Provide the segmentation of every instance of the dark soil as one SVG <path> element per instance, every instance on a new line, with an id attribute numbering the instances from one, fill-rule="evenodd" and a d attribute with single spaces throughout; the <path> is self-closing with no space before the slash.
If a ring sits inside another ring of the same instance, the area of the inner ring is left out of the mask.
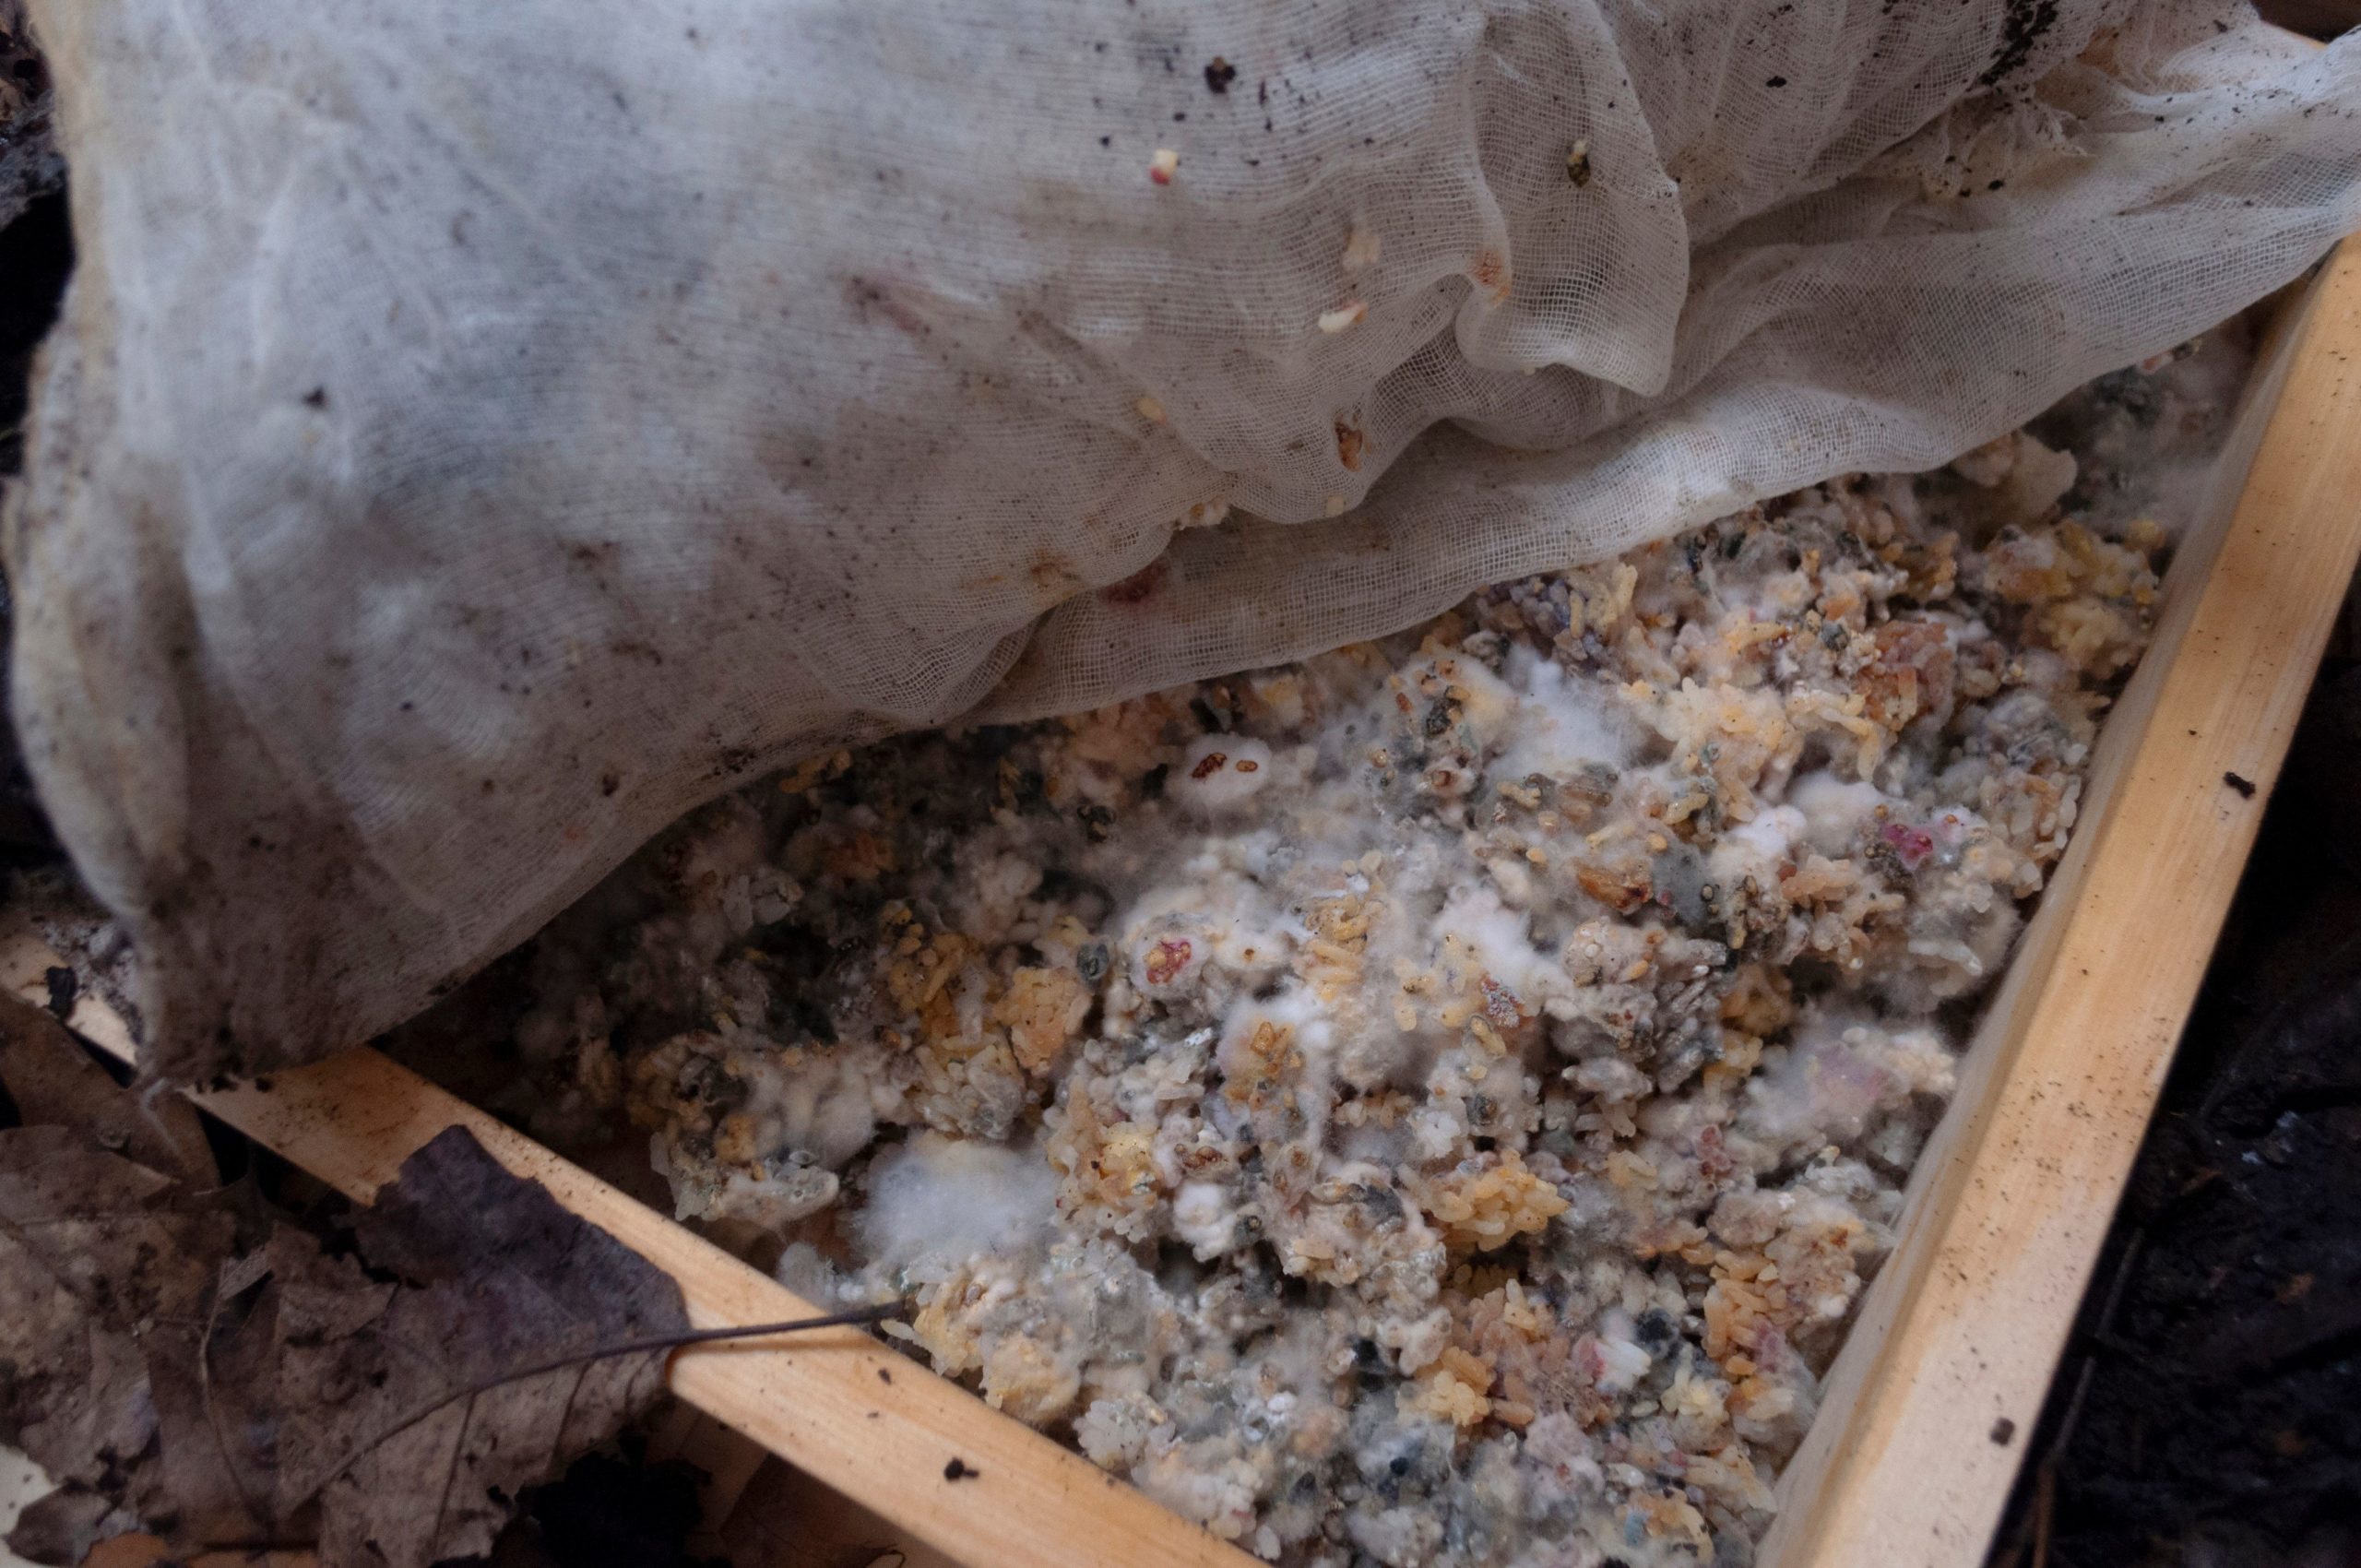
<path id="1" fill-rule="evenodd" d="M 686 1544 L 700 1523 L 697 1472 L 683 1461 L 649 1462 L 635 1433 L 625 1433 L 617 1454 L 595 1453 L 576 1460 L 562 1479 L 526 1495 L 524 1511 L 494 1548 L 489 1568 L 729 1568 L 720 1559 L 697 1556 Z"/>
<path id="2" fill-rule="evenodd" d="M 2361 666 L 2338 659 L 2316 686 L 2291 755 L 2060 1370 L 1992 1559 L 1994 1568 L 2354 1568 L 2361 1563 L 2361 819 L 2353 809 L 2361 777 Z"/>

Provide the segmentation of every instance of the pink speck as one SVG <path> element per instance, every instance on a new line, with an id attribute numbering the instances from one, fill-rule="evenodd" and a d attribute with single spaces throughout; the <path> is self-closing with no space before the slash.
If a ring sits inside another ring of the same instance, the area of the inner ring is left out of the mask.
<path id="1" fill-rule="evenodd" d="M 1905 868 L 1914 871 L 1934 852 L 1935 845 L 1932 837 L 1921 829 L 1901 823 L 1888 823 L 1883 829 L 1883 839 L 1893 850 Z"/>
<path id="2" fill-rule="evenodd" d="M 1606 1375 L 1606 1363 L 1600 1344 L 1595 1336 L 1584 1334 L 1576 1341 L 1571 1359 L 1575 1374 L 1595 1386 Z"/>
<path id="3" fill-rule="evenodd" d="M 1163 985 L 1171 981 L 1187 965 L 1192 954 L 1192 943 L 1185 939 L 1174 938 L 1161 941 L 1151 950 L 1145 966 L 1145 978 L 1151 985 Z"/>

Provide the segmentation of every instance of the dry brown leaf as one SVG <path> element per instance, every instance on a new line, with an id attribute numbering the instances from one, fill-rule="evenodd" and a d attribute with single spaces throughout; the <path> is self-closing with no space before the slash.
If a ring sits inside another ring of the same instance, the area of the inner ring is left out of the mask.
<path id="1" fill-rule="evenodd" d="M 487 1549 L 519 1492 L 609 1436 L 660 1389 L 663 1352 L 646 1350 L 514 1378 L 518 1371 L 686 1329 L 677 1289 L 667 1277 L 495 1163 L 464 1130 L 450 1130 L 417 1153 L 353 1226 L 360 1258 L 331 1255 L 312 1234 L 262 1211 L 249 1190 L 197 1192 L 63 1126 L 0 1131 L 0 1437 L 28 1451 L 62 1483 L 21 1519 L 10 1543 L 35 1562 L 78 1562 L 95 1540 L 143 1524 L 184 1550 L 319 1539 L 324 1567 L 414 1568 Z M 12 1017 L 0 1029 L 12 1043 L 27 1031 Z"/>
<path id="2" fill-rule="evenodd" d="M 287 1421 L 279 1480 L 282 1505 L 320 1492 L 322 1562 L 413 1568 L 487 1550 L 519 1492 L 616 1431 L 661 1390 L 664 1351 L 609 1357 L 484 1387 L 524 1368 L 688 1327 L 674 1281 L 556 1203 L 543 1187 L 510 1176 L 464 1130 L 453 1128 L 422 1147 L 354 1227 L 362 1255 L 401 1279 L 382 1285 L 348 1260 L 314 1256 L 279 1278 L 280 1383 Z M 433 1408 L 436 1400 L 472 1386 L 482 1390 Z"/>
<path id="3" fill-rule="evenodd" d="M 200 1320 L 215 1259 L 234 1246 L 236 1223 L 226 1209 L 174 1206 L 180 1194 L 169 1178 L 92 1146 L 81 1134 L 62 1127 L 31 1127 L 0 1133 L 0 1437 L 39 1461 L 65 1492 L 103 1497 L 110 1504 L 53 1503 L 18 1527 L 27 1541 L 68 1515 L 92 1530 L 118 1506 L 138 1515 L 171 1508 L 154 1456 L 159 1436 L 149 1356 L 173 1326 Z"/>
<path id="4" fill-rule="evenodd" d="M 94 1492 L 72 1491 L 61 1488 L 31 1502 L 20 1513 L 7 1538 L 8 1548 L 22 1559 L 38 1563 L 84 1563 L 106 1539 L 116 1538 L 115 1532 L 128 1528 L 122 1511 L 105 1498 Z"/>
<path id="5" fill-rule="evenodd" d="M 100 1147 L 203 1188 L 219 1181 L 218 1170 L 196 1111 L 178 1096 L 160 1096 L 148 1101 L 118 1085 L 51 1012 L 0 991 L 0 1075 L 25 1126 L 60 1125 L 83 1131 Z"/>

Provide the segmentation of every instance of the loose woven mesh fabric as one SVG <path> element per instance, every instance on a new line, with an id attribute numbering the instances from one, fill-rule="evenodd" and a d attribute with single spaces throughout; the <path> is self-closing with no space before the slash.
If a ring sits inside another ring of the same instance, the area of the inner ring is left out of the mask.
<path id="1" fill-rule="evenodd" d="M 57 82 L 81 263 L 44 365 L 6 548 L 19 610 L 14 702 L 31 766 L 79 866 L 137 942 L 153 1068 L 176 1077 L 315 1054 L 384 1028 L 519 939 L 683 809 L 814 750 L 962 716 L 1038 716 L 1400 628 L 1482 584 L 1602 555 L 1838 471 L 1929 467 L 2007 428 L 2077 382 L 2174 343 L 2295 276 L 2361 218 L 2361 44 L 2311 52 L 2225 6 L 1946 1 L 1453 4 L 1445 0 L 31 0 Z"/>

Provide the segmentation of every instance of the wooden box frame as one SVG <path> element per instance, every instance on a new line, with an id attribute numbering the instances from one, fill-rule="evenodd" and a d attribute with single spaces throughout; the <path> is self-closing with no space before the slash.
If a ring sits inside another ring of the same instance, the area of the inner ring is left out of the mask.
<path id="1" fill-rule="evenodd" d="M 1964 1061 L 1959 1093 L 1915 1172 L 1898 1237 L 1831 1372 L 1819 1419 L 1780 1481 L 1782 1514 L 1759 1554 L 1760 1568 L 1973 1568 L 1981 1562 L 2139 1144 L 2361 546 L 2361 240 L 2355 240 L 2284 294 L 2200 517 L 2170 567 L 2156 639 L 2102 734 L 2076 832 Z M 814 1538 L 899 1543 L 906 1562 L 985 1568 L 1244 1568 L 1254 1561 L 863 1333 L 848 1329 L 789 1340 L 723 1343 L 677 1352 L 669 1379 L 680 1399 L 792 1464 L 811 1480 Z M 253 1085 L 195 1097 L 208 1110 L 355 1197 L 367 1198 L 422 1143 L 452 1124 L 678 1279 L 696 1327 L 788 1320 L 818 1311 L 743 1263 L 372 1051 L 360 1050 Z M 0 981 L 40 1001 L 53 955 L 22 928 L 0 938 Z M 87 993 L 70 1020 L 85 1037 L 128 1060 L 134 1044 L 121 1018 Z"/>

